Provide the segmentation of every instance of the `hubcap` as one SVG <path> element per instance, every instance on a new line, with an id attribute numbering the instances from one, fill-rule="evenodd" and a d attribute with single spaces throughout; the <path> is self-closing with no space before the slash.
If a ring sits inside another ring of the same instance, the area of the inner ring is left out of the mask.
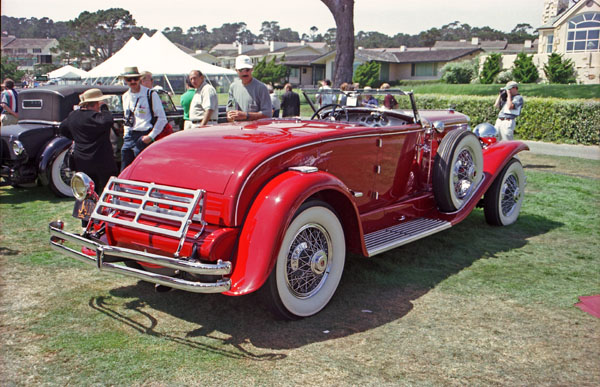
<path id="1" fill-rule="evenodd" d="M 473 187 L 473 183 L 477 174 L 475 164 L 472 155 L 468 150 L 464 149 L 460 153 L 457 158 L 453 168 L 452 179 L 454 187 L 454 191 L 458 199 L 464 199 L 471 191 Z"/>
<path id="2" fill-rule="evenodd" d="M 312 223 L 304 226 L 297 232 L 288 249 L 288 256 L 286 268 L 286 278 L 287 286 L 294 295 L 299 298 L 307 298 L 317 293 L 325 283 L 329 273 L 331 265 L 332 242 L 328 233 L 322 226 Z"/>

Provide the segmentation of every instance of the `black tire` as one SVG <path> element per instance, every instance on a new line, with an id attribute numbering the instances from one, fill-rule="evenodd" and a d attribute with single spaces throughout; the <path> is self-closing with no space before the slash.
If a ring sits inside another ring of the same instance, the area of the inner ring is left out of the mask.
<path id="1" fill-rule="evenodd" d="M 286 230 L 283 241 L 278 254 L 277 262 L 264 287 L 263 291 L 267 304 L 276 316 L 284 319 L 293 320 L 314 315 L 326 306 L 334 294 L 341 278 L 345 262 L 346 247 L 343 228 L 336 213 L 328 204 L 318 201 L 312 201 L 303 204 L 296 213 L 294 218 Z"/>
<path id="2" fill-rule="evenodd" d="M 476 135 L 469 131 L 459 130 L 453 130 L 443 138 L 435 158 L 432 181 L 434 196 L 439 209 L 443 212 L 453 212 L 459 210 L 473 195 L 483 176 L 483 158 L 481 144 Z"/>
<path id="3" fill-rule="evenodd" d="M 524 192 L 526 179 L 523 167 L 519 160 L 513 158 L 503 169 L 494 181 L 484 196 L 484 214 L 487 223 L 494 226 L 506 226 L 515 222 L 519 215 L 524 196 Z"/>
<path id="4" fill-rule="evenodd" d="M 58 154 L 56 158 L 51 162 L 49 174 L 49 185 L 52 191 L 59 197 L 74 197 L 70 186 L 71 179 L 74 173 L 68 166 L 67 160 L 64 159 L 69 151 L 69 147 Z"/>

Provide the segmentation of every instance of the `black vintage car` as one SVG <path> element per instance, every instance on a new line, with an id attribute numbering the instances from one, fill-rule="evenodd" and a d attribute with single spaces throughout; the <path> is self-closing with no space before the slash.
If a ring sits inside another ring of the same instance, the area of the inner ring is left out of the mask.
<path id="1" fill-rule="evenodd" d="M 79 104 L 79 95 L 89 88 L 98 87 L 104 94 L 113 96 L 105 101 L 116 120 L 111 138 L 116 160 L 120 161 L 120 146 L 122 135 L 123 112 L 121 95 L 128 89 L 124 86 L 108 86 L 70 85 L 68 86 L 49 86 L 23 90 L 19 95 L 19 124 L 2 127 L 1 134 L 1 164 L 0 185 L 11 185 L 17 187 L 26 187 L 40 182 L 50 187 L 54 193 L 61 197 L 72 196 L 70 181 L 74 171 L 70 170 L 65 157 L 73 141 L 59 135 L 59 124 Z M 158 90 L 168 119 L 175 131 L 183 129 L 183 111 L 175 106 L 168 94 L 162 90 Z"/>

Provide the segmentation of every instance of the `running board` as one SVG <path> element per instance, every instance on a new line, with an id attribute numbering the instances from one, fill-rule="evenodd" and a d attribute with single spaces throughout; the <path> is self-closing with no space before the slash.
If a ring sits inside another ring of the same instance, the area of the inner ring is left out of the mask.
<path id="1" fill-rule="evenodd" d="M 365 235 L 365 243 L 368 255 L 370 257 L 436 233 L 449 228 L 452 226 L 450 222 L 433 219 L 421 218 L 412 220 L 377 231 Z"/>

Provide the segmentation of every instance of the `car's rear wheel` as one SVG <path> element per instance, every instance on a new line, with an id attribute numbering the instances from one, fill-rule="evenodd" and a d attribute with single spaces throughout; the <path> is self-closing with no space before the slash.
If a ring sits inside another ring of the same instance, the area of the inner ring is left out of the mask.
<path id="1" fill-rule="evenodd" d="M 50 169 L 50 175 L 49 184 L 52 191 L 59 197 L 74 197 L 70 186 L 71 179 L 74 173 L 69 167 L 66 159 L 65 158 L 69 151 L 69 147 L 58 154 L 56 158 L 52 162 Z"/>
<path id="2" fill-rule="evenodd" d="M 316 314 L 326 306 L 335 292 L 341 278 L 345 262 L 346 249 L 343 228 L 334 210 L 324 202 L 312 201 L 303 204 L 296 213 L 295 217 L 286 230 L 278 255 L 276 264 L 265 286 L 264 293 L 273 312 L 280 317 L 287 319 L 296 319 Z"/>
<path id="3" fill-rule="evenodd" d="M 460 209 L 474 194 L 483 176 L 483 158 L 481 145 L 476 135 L 469 131 L 453 130 L 443 138 L 435 158 L 433 174 L 433 189 L 436 202 L 440 210 L 444 212 L 453 212 Z"/>
<path id="4" fill-rule="evenodd" d="M 506 226 L 515 222 L 519 215 L 524 196 L 525 183 L 526 181 L 524 170 L 521 163 L 516 159 L 512 159 L 503 169 L 484 196 L 484 212 L 486 221 L 491 225 L 498 226 Z"/>

